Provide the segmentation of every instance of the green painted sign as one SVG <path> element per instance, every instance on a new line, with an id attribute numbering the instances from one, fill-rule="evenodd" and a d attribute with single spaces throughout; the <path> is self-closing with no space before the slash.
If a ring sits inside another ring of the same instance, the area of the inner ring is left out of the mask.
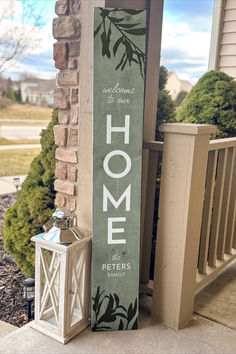
<path id="1" fill-rule="evenodd" d="M 140 228 L 141 184 L 142 139 L 144 90 L 145 51 L 146 27 L 146 10 L 95 8 L 94 17 L 94 122 L 93 175 L 93 232 L 92 255 L 92 302 L 91 321 L 93 330 L 119 330 L 136 329 L 138 324 L 139 265 Z"/>

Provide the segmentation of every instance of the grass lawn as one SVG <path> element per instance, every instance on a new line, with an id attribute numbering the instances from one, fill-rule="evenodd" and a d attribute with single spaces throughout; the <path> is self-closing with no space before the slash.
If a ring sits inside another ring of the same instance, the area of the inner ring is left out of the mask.
<path id="1" fill-rule="evenodd" d="M 40 142 L 40 140 L 9 140 L 4 138 L 0 138 L 0 146 L 7 145 L 26 144 L 39 144 Z"/>
<path id="2" fill-rule="evenodd" d="M 0 120 L 3 119 L 15 119 L 36 120 L 51 120 L 52 108 L 48 108 L 44 107 L 34 106 L 26 104 L 24 105 L 16 104 L 7 108 L 1 109 L 0 110 Z"/>
<path id="3" fill-rule="evenodd" d="M 40 150 L 40 148 L 38 149 L 28 149 L 10 150 L 6 150 L 0 151 L 0 177 L 5 176 L 24 175 L 28 173 L 29 171 L 30 165 L 33 159 L 39 154 Z"/>

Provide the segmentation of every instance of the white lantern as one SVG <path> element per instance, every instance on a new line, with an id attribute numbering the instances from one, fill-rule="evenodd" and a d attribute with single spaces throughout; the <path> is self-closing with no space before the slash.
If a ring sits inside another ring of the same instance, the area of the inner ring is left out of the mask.
<path id="1" fill-rule="evenodd" d="M 71 220 L 62 213 L 58 219 L 58 213 L 54 214 L 54 222 L 49 231 L 31 238 L 36 244 L 35 294 L 35 321 L 31 324 L 32 327 L 64 344 L 90 324 L 90 302 L 91 248 L 91 241 L 92 237 L 90 233 L 82 231 L 71 225 Z M 71 242 L 72 238 L 76 241 Z"/>

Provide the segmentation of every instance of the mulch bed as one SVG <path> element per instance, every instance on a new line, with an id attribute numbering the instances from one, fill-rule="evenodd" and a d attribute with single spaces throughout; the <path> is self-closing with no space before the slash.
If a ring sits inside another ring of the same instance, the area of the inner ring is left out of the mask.
<path id="1" fill-rule="evenodd" d="M 5 252 L 4 247 L 3 240 L 4 236 L 3 233 L 4 213 L 6 209 L 14 204 L 16 200 L 16 193 L 0 195 L 0 320 L 4 321 L 13 325 L 20 327 L 27 323 L 28 323 L 27 312 L 27 304 L 23 296 L 23 288 L 22 281 L 26 278 L 23 272 L 18 268 L 14 259 L 10 255 Z M 32 305 L 32 312 L 33 310 L 33 303 Z"/>

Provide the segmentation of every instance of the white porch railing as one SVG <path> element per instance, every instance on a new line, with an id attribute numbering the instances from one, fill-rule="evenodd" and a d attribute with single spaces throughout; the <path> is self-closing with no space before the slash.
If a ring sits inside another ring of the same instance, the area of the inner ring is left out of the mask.
<path id="1" fill-rule="evenodd" d="M 169 326 L 175 328 L 180 328 L 185 326 L 192 316 L 196 290 L 210 279 L 236 257 L 235 214 L 236 176 L 236 138 L 224 139 L 209 141 L 210 137 L 215 131 L 215 127 L 207 125 L 179 124 L 165 124 L 161 129 L 164 134 L 164 144 L 159 142 L 144 142 L 144 151 L 149 154 L 149 164 L 147 169 L 146 188 L 143 192 L 143 201 L 145 201 L 144 220 L 141 260 L 141 290 L 153 295 L 152 316 Z M 156 248 L 154 282 L 149 281 L 153 218 L 154 210 L 156 171 L 162 157 L 162 167 L 159 210 L 159 218 Z"/>
<path id="2" fill-rule="evenodd" d="M 199 256 L 197 279 L 197 289 L 214 276 L 236 257 L 235 213 L 236 179 L 236 138 L 223 139 L 210 141 L 208 159 L 205 194 L 200 241 Z"/>

